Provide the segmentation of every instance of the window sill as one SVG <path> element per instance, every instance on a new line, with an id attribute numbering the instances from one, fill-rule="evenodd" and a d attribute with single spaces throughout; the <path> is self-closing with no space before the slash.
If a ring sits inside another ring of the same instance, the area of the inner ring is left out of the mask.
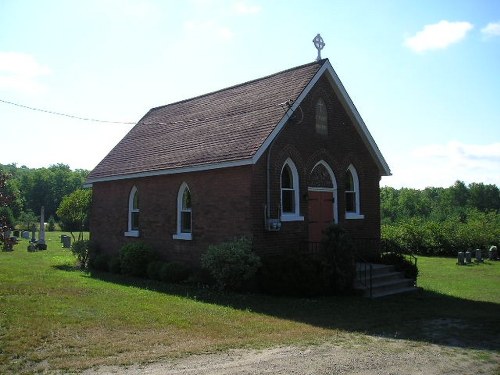
<path id="1" fill-rule="evenodd" d="M 130 230 L 132 231 L 128 231 L 124 233 L 124 236 L 129 237 L 139 237 L 139 231 L 137 230 Z"/>
<path id="2" fill-rule="evenodd" d="M 348 220 L 357 220 L 364 219 L 364 215 L 362 215 L 357 213 L 351 212 L 348 213 L 347 212 L 345 218 Z"/>
<path id="3" fill-rule="evenodd" d="M 296 214 L 282 214 L 280 220 L 283 222 L 302 221 L 304 221 L 304 217 Z"/>
<path id="4" fill-rule="evenodd" d="M 180 240 L 192 240 L 192 234 L 190 233 L 177 233 L 172 236 L 173 239 Z"/>

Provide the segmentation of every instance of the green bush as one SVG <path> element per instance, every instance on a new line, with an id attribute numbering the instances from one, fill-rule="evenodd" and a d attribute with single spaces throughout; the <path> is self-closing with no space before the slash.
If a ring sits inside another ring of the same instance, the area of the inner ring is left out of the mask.
<path id="1" fill-rule="evenodd" d="M 260 258 L 252 251 L 252 245 L 250 239 L 243 237 L 216 245 L 209 246 L 208 251 L 201 256 L 201 266 L 208 271 L 214 279 L 219 289 L 224 290 L 237 290 L 242 287 L 244 282 L 249 280 L 255 275 L 261 264 Z"/>
<path id="2" fill-rule="evenodd" d="M 355 262 L 353 242 L 348 233 L 338 225 L 332 225 L 325 230 L 321 243 L 321 248 L 319 253 L 312 254 L 308 252 L 290 249 L 284 249 L 279 255 L 263 256 L 262 261 L 262 267 L 258 276 L 259 286 L 262 292 L 279 295 L 304 296 L 308 297 L 322 295 L 342 294 L 351 293 L 355 276 Z"/>
<path id="3" fill-rule="evenodd" d="M 157 259 L 156 253 L 147 245 L 141 242 L 132 242 L 134 243 L 129 243 L 123 246 L 120 251 L 120 263 L 121 273 L 127 275 L 141 277 L 147 276 L 147 265 Z"/>
<path id="4" fill-rule="evenodd" d="M 259 289 L 265 293 L 275 295 L 298 296 L 311 297 L 327 293 L 324 273 L 325 271 L 324 263 L 319 260 L 297 250 L 290 250 L 288 251 L 283 251 L 284 255 L 268 255 L 262 257 L 262 266 L 258 273 L 258 279 Z"/>
<path id="5" fill-rule="evenodd" d="M 500 215 L 495 212 L 483 212 L 473 209 L 469 209 L 459 214 L 452 215 L 441 221 L 419 218 L 404 219 L 394 223 L 382 225 L 381 231 L 383 240 L 396 245 L 406 253 L 436 256 L 456 256 L 458 251 L 464 251 L 479 248 L 486 249 L 490 246 L 498 243 L 500 236 Z"/>
<path id="6" fill-rule="evenodd" d="M 332 224 L 324 231 L 321 243 L 322 248 L 324 252 L 326 272 L 328 287 L 334 293 L 347 293 L 353 289 L 353 283 L 356 275 L 355 262 L 355 253 L 352 239 L 349 234 L 343 228 L 336 224 Z"/>
<path id="7" fill-rule="evenodd" d="M 147 275 L 149 279 L 159 281 L 161 280 L 160 274 L 162 266 L 166 263 L 162 261 L 154 261 L 150 263 L 149 263 L 147 267 Z"/>
<path id="8" fill-rule="evenodd" d="M 116 274 L 120 274 L 121 272 L 121 261 L 120 256 L 112 256 L 109 260 L 108 267 L 110 272 Z"/>
<path id="9" fill-rule="evenodd" d="M 87 240 L 80 240 L 74 242 L 71 247 L 71 251 L 76 257 L 81 269 L 86 269 L 88 265 L 88 263 L 90 252 L 90 242 Z"/>
<path id="10" fill-rule="evenodd" d="M 418 268 L 415 263 L 412 262 L 408 259 L 402 254 L 394 253 L 384 253 L 381 255 L 380 262 L 381 264 L 394 265 L 396 270 L 396 271 L 403 272 L 406 278 L 413 279 L 411 280 L 416 280 L 418 275 Z"/>
<path id="11" fill-rule="evenodd" d="M 47 231 L 50 232 L 56 231 L 55 230 L 55 220 L 53 216 L 52 215 L 49 217 Z"/>
<path id="12" fill-rule="evenodd" d="M 102 253 L 98 253 L 89 258 L 89 268 L 93 269 L 97 271 L 102 271 L 106 272 L 110 271 L 110 256 L 107 254 Z"/>
<path id="13" fill-rule="evenodd" d="M 169 262 L 163 264 L 160 270 L 160 280 L 169 283 L 178 283 L 184 281 L 188 279 L 190 275 L 190 269 L 185 265 L 181 263 L 177 262 Z"/>

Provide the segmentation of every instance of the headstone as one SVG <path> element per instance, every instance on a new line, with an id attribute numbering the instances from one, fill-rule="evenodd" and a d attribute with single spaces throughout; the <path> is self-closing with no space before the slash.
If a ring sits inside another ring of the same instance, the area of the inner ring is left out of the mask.
<path id="1" fill-rule="evenodd" d="M 457 263 L 459 265 L 463 265 L 465 264 L 464 259 L 464 253 L 462 252 L 458 252 L 458 256 Z"/>
<path id="2" fill-rule="evenodd" d="M 471 263 L 472 259 L 471 261 L 471 253 L 470 251 L 466 251 L 465 254 L 466 263 Z"/>
<path id="3" fill-rule="evenodd" d="M 62 237 L 63 247 L 64 248 L 70 248 L 71 246 L 71 237 L 65 235 L 65 236 Z"/>
<path id="4" fill-rule="evenodd" d="M 21 237 L 24 239 L 30 239 L 30 232 L 28 231 L 23 231 Z"/>
<path id="5" fill-rule="evenodd" d="M 498 255 L 497 252 L 497 247 L 495 246 L 491 246 L 488 253 L 489 260 L 496 260 Z"/>
<path id="6" fill-rule="evenodd" d="M 475 256 L 477 262 L 483 262 L 481 249 L 476 249 Z"/>
<path id="7" fill-rule="evenodd" d="M 38 244 L 43 246 L 44 244 L 45 246 L 45 232 L 44 213 L 44 206 L 41 207 L 40 226 L 40 230 Z"/>

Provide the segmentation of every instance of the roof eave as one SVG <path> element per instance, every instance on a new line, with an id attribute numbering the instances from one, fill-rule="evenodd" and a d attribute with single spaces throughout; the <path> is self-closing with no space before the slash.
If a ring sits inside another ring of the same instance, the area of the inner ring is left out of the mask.
<path id="1" fill-rule="evenodd" d="M 130 179 L 149 177 L 185 173 L 198 172 L 224 168 L 244 166 L 254 164 L 253 159 L 249 158 L 250 159 L 241 159 L 237 160 L 206 164 L 197 165 L 185 167 L 174 168 L 159 170 L 155 170 L 133 173 L 101 177 L 91 178 L 87 179 L 84 184 L 84 187 L 91 187 L 94 183 L 107 182 Z"/>
<path id="2" fill-rule="evenodd" d="M 380 174 L 382 176 L 388 176 L 392 175 L 390 168 L 377 145 L 361 116 L 347 92 L 341 81 L 329 61 L 327 60 L 324 67 L 332 84 L 333 88 L 337 90 L 340 98 L 354 121 L 355 126 L 369 150 L 376 163 L 379 168 Z"/>

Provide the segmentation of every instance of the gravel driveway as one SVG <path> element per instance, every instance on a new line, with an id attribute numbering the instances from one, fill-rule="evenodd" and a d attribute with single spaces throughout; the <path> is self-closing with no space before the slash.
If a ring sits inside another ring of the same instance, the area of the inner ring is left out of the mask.
<path id="1" fill-rule="evenodd" d="M 143 374 L 158 375 L 162 374 L 183 375 L 193 375 L 232 374 L 245 375 L 268 374 L 361 375 L 375 374 L 386 375 L 420 375 L 500 374 L 500 353 L 465 349 L 401 340 L 381 338 L 369 338 L 366 343 L 340 347 L 330 343 L 311 346 L 291 346 L 270 348 L 261 350 L 240 349 L 214 354 L 193 355 L 184 358 L 150 364 L 125 367 L 108 366 L 86 370 L 84 375 L 123 374 Z"/>

